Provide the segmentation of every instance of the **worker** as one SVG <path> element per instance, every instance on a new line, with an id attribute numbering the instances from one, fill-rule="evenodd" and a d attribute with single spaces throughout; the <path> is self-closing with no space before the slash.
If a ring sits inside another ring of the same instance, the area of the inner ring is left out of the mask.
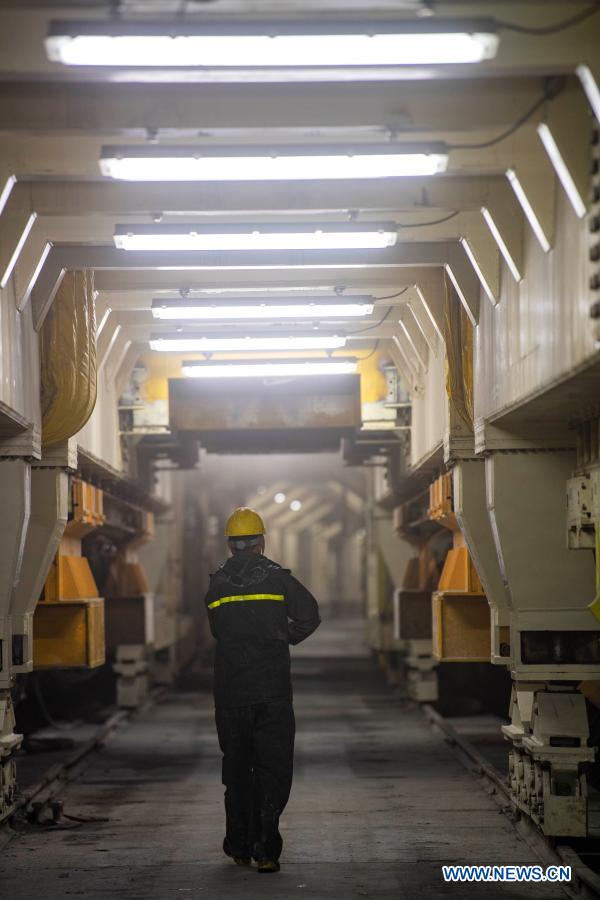
<path id="1" fill-rule="evenodd" d="M 228 519 L 225 531 L 231 556 L 211 577 L 206 602 L 211 630 L 217 642 L 214 677 L 215 716 L 220 747 L 223 755 L 222 778 L 225 789 L 226 834 L 222 850 L 239 865 L 250 866 L 252 858 L 256 861 L 259 874 L 277 872 L 282 848 L 279 820 L 288 800 L 292 784 L 295 723 L 293 708 L 289 644 L 296 645 L 314 632 L 320 622 L 317 602 L 309 591 L 285 569 L 265 556 L 265 526 L 259 514 L 250 508 L 241 507 L 235 510 Z"/>

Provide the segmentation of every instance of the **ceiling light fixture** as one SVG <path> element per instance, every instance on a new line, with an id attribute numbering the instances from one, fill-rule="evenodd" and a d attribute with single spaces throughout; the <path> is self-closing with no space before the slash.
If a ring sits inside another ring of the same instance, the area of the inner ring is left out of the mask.
<path id="1" fill-rule="evenodd" d="M 495 57 L 498 40 L 492 20 L 371 20 L 294 22 L 288 20 L 209 22 L 199 24 L 132 21 L 51 21 L 45 44 L 47 55 L 51 61 L 73 66 L 168 67 L 253 69 L 315 67 L 405 66 L 410 65 L 476 63 Z"/>
<path id="2" fill-rule="evenodd" d="M 357 364 L 355 360 L 318 360 L 312 360 L 302 361 L 294 360 L 292 361 L 262 362 L 262 361 L 244 363 L 236 362 L 220 362 L 216 363 L 208 362 L 187 362 L 182 364 L 182 372 L 187 377 L 203 378 L 248 377 L 277 377 L 356 374 Z"/>
<path id="3" fill-rule="evenodd" d="M 183 225 L 116 226 L 114 241 L 116 248 L 131 251 L 230 251 L 261 250 L 382 249 L 393 246 L 398 238 L 394 223 L 313 223 L 302 225 Z"/>
<path id="4" fill-rule="evenodd" d="M 259 336 L 229 337 L 217 337 L 197 336 L 181 334 L 176 336 L 167 336 L 153 335 L 150 340 L 150 346 L 152 350 L 171 352 L 235 352 L 272 351 L 276 352 L 291 350 L 303 351 L 308 350 L 331 350 L 343 348 L 346 343 L 346 337 L 334 335 L 265 337 Z"/>
<path id="5" fill-rule="evenodd" d="M 343 303 L 337 298 L 304 299 L 295 302 L 290 300 L 284 302 L 270 301 L 249 301 L 245 299 L 232 297 L 217 304 L 210 304 L 203 302 L 153 299 L 151 308 L 154 318 L 166 320 L 206 320 L 210 321 L 256 319 L 294 319 L 301 318 L 318 319 L 334 317 L 345 318 L 367 316 L 373 312 L 373 303 L 364 302 L 367 298 L 357 296 Z"/>
<path id="6" fill-rule="evenodd" d="M 276 146 L 170 146 L 152 145 L 103 147 L 99 163 L 102 174 L 115 179 L 135 181 L 199 181 L 322 180 L 365 179 L 414 176 L 433 176 L 446 170 L 449 152 L 444 144 L 387 144 Z"/>

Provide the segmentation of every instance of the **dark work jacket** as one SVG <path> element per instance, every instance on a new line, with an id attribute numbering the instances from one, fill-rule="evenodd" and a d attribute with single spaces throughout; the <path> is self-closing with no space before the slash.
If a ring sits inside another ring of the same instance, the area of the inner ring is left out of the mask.
<path id="1" fill-rule="evenodd" d="M 211 576 L 209 589 L 205 597 L 211 630 L 217 642 L 215 661 L 214 688 L 216 706 L 229 707 L 243 706 L 271 701 L 292 699 L 289 644 L 298 644 L 315 630 L 320 622 L 317 602 L 312 595 L 291 573 L 266 557 L 248 552 L 240 552 L 235 554 Z"/>

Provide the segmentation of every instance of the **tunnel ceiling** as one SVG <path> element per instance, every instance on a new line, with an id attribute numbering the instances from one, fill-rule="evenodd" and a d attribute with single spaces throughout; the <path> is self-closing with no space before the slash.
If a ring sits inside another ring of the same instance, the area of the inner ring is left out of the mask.
<path id="1" fill-rule="evenodd" d="M 553 174 L 537 128 L 551 122 L 553 134 L 564 135 L 587 100 L 598 102 L 596 74 L 600 16 L 584 16 L 588 3 L 520 2 L 428 2 L 417 0 L 378 2 L 284 2 L 147 3 L 124 0 L 113 24 L 158 20 L 183 27 L 244 19 L 255 27 L 283 15 L 296 24 L 365 17 L 427 32 L 443 19 L 455 24 L 477 19 L 498 38 L 497 52 L 479 63 L 294 67 L 283 68 L 229 67 L 70 66 L 48 60 L 43 42 L 52 20 L 110 22 L 109 3 L 4 3 L 0 12 L 0 151 L 17 182 L 1 180 L 0 204 L 6 206 L 0 225 L 0 278 L 13 274 L 19 309 L 31 302 L 35 326 L 40 329 L 65 270 L 93 268 L 98 299 L 100 357 L 111 352 L 117 331 L 122 345 L 145 352 L 149 341 L 175 334 L 246 337 L 343 337 L 345 355 L 358 357 L 387 348 L 407 379 L 419 364 L 419 344 L 441 330 L 440 303 L 444 272 L 450 276 L 471 321 L 477 323 L 480 302 L 497 302 L 501 258 L 517 282 L 521 278 L 523 229 L 534 229 L 537 240 L 551 242 L 551 210 L 543 182 Z M 233 155 L 255 155 L 263 144 L 271 153 L 315 153 L 326 146 L 351 147 L 353 156 L 383 146 L 393 151 L 422 145 L 448 158 L 443 172 L 410 177 L 305 178 L 258 181 L 246 178 L 222 181 L 122 181 L 100 173 L 99 160 L 112 147 L 156 155 L 164 151 L 217 154 L 225 145 Z M 163 299 L 216 306 L 231 298 L 299 301 L 304 297 L 329 302 L 367 298 L 373 309 L 359 320 L 341 313 L 328 319 L 286 318 L 175 323 L 152 317 L 152 301 Z M 394 234 L 393 246 L 321 249 L 299 246 L 294 249 L 197 249 L 198 232 L 221 229 L 227 233 L 333 229 Z M 122 249 L 112 243 L 116 228 L 128 239 L 140 229 L 187 233 L 188 250 Z M 524 184 L 536 221 L 526 217 L 518 191 Z"/>

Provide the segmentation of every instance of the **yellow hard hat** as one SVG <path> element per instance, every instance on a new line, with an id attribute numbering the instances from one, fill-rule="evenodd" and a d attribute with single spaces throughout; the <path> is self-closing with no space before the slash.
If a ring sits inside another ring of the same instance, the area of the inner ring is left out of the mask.
<path id="1" fill-rule="evenodd" d="M 225 537 L 241 537 L 262 534 L 266 533 L 264 523 L 260 515 L 253 509 L 246 507 L 242 507 L 234 510 L 227 520 L 225 531 Z"/>

